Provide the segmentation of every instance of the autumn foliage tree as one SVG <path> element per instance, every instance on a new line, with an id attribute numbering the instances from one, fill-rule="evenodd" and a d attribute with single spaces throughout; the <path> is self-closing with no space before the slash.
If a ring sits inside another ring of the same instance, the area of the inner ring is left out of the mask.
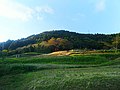
<path id="1" fill-rule="evenodd" d="M 47 47 L 51 47 L 52 51 L 66 50 L 67 50 L 71 48 L 71 44 L 67 39 L 57 38 L 52 37 L 52 38 L 47 41 L 40 42 L 42 43 L 40 45 Z"/>

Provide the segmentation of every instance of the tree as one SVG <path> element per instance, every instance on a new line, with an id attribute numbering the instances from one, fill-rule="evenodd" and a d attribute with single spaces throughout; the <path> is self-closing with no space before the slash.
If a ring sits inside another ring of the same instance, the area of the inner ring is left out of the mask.
<path id="1" fill-rule="evenodd" d="M 116 53 L 119 48 L 120 50 L 120 36 L 119 35 L 115 35 L 117 36 L 113 39 L 112 45 L 113 43 L 113 48 L 115 48 L 115 51 Z"/>
<path id="2" fill-rule="evenodd" d="M 47 41 L 44 41 L 40 43 L 40 45 L 46 47 L 44 48 L 48 47 L 46 48 L 51 49 L 52 53 L 54 51 L 67 50 L 71 48 L 71 44 L 70 43 L 67 39 L 57 38 L 52 37 L 52 38 Z"/>
<path id="3" fill-rule="evenodd" d="M 3 61 L 5 59 L 8 54 L 8 50 L 4 50 L 0 51 L 0 56 L 2 59 Z"/>

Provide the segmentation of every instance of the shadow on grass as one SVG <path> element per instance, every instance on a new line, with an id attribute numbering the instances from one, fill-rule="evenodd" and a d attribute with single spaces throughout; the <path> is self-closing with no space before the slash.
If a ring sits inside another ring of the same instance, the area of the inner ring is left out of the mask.
<path id="1" fill-rule="evenodd" d="M 1 64 L 0 67 L 0 77 L 7 75 L 13 75 L 26 73 L 30 72 L 34 72 L 42 70 L 59 69 L 74 68 L 85 68 L 94 67 L 98 67 L 94 65 L 62 65 L 48 64 Z"/>
<path id="2" fill-rule="evenodd" d="M 12 73 L 12 75 L 25 73 L 32 72 L 40 70 L 51 69 L 55 69 L 55 67 L 46 67 L 48 66 L 44 67 L 40 67 L 32 65 L 18 64 L 4 64 L 0 65 L 0 70 L 1 74 L 0 72 L 0 77 L 6 75 L 11 75 Z"/>

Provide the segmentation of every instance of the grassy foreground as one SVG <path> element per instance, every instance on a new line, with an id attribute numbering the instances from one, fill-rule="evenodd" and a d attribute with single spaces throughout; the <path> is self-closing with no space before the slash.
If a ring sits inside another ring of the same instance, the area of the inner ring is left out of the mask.
<path id="1" fill-rule="evenodd" d="M 72 56 L 54 57 L 48 56 L 50 57 L 43 56 L 45 57 L 33 57 L 27 58 L 29 57 L 19 58 L 8 58 L 5 60 L 4 61 L 0 60 L 0 90 L 120 90 L 120 55 L 113 55 L 115 54 L 109 55 L 102 54 L 100 55 L 96 55 Z"/>

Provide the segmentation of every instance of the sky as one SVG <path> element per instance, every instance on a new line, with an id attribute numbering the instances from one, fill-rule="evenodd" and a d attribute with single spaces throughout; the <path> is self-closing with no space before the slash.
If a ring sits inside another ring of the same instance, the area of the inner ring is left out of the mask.
<path id="1" fill-rule="evenodd" d="M 0 0 L 0 43 L 9 39 L 11 40 L 15 40 L 29 36 L 34 34 L 38 34 L 45 31 L 58 30 L 66 30 L 81 33 L 93 33 L 91 34 L 99 33 L 106 34 L 119 33 L 120 31 L 120 0 Z"/>

